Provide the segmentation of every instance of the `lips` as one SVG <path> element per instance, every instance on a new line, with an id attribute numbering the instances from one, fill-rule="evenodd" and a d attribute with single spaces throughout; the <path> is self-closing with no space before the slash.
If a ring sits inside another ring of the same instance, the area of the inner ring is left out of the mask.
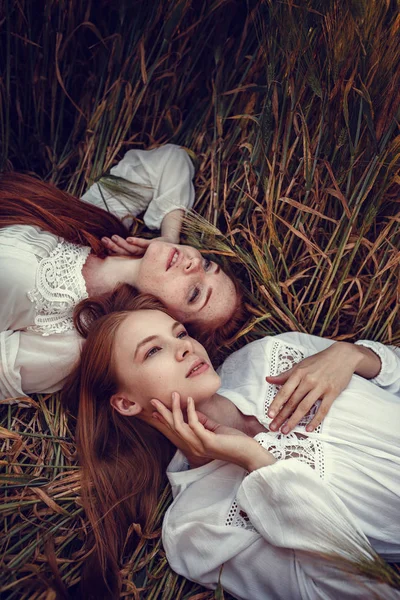
<path id="1" fill-rule="evenodd" d="M 169 254 L 166 267 L 166 271 L 167 271 L 173 266 L 178 263 L 178 262 L 180 258 L 180 253 L 176 248 L 172 248 Z"/>
<path id="2" fill-rule="evenodd" d="M 198 374 L 200 374 L 208 370 L 209 369 L 209 365 L 204 360 L 198 359 L 197 359 L 191 366 L 188 372 L 187 373 L 186 378 L 192 377 Z"/>

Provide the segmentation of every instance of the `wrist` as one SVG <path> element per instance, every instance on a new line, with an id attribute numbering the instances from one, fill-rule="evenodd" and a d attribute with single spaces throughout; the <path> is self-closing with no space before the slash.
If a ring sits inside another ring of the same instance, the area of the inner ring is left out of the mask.
<path id="1" fill-rule="evenodd" d="M 257 448 L 255 447 L 253 452 L 247 457 L 246 465 L 244 467 L 249 473 L 265 466 L 269 466 L 275 463 L 276 461 L 275 457 L 267 450 L 260 446 L 259 443 L 254 440 L 257 445 Z"/>
<path id="2" fill-rule="evenodd" d="M 354 348 L 356 348 L 358 352 L 358 361 L 355 373 L 367 379 L 372 379 L 378 376 L 381 371 L 382 367 L 382 363 L 381 359 L 378 354 L 368 347 L 364 346 L 360 344 L 354 344 Z"/>

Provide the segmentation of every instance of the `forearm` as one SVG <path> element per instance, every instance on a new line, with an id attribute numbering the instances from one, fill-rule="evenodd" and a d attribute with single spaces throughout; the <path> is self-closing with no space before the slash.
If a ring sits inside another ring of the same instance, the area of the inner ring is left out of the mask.
<path id="1" fill-rule="evenodd" d="M 172 243 L 179 243 L 180 239 L 180 235 L 184 213 L 184 210 L 176 209 L 171 211 L 165 215 L 162 221 L 161 228 L 161 237 L 164 238 Z"/>

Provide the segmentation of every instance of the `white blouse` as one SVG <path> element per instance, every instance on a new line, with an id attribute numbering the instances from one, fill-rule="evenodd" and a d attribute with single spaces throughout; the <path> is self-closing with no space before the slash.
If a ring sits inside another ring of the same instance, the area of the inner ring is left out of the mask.
<path id="1" fill-rule="evenodd" d="M 192 470 L 179 450 L 172 460 L 167 471 L 174 499 L 165 516 L 163 527 L 163 542 L 170 565 L 178 573 L 213 590 L 220 582 L 225 591 L 242 600 L 352 599 L 381 598 L 400 598 L 400 592 L 361 577 L 356 578 L 336 569 L 334 565 L 315 556 L 314 552 L 331 553 L 352 559 L 371 556 L 371 546 L 387 559 L 400 560 L 400 480 L 399 476 L 400 456 L 399 426 L 400 420 L 400 357 L 397 349 L 372 342 L 364 342 L 381 357 L 382 367 L 379 376 L 372 381 L 355 375 L 347 388 L 335 401 L 323 423 L 312 433 L 305 432 L 305 427 L 315 413 L 315 407 L 289 435 L 269 431 L 268 408 L 278 389 L 265 381 L 265 376 L 274 375 L 293 366 L 296 362 L 328 347 L 332 341 L 300 333 L 289 333 L 257 340 L 229 357 L 221 367 L 222 387 L 218 392 L 230 399 L 244 414 L 253 415 L 267 428 L 255 438 L 277 458 L 277 462 L 248 474 L 239 466 L 216 460 Z"/>
<path id="2" fill-rule="evenodd" d="M 74 308 L 79 301 L 87 297 L 86 285 L 82 273 L 82 268 L 91 249 L 70 243 L 54 235 L 33 226 L 19 225 L 0 229 L 0 399 L 21 397 L 34 392 L 53 392 L 60 389 L 79 354 L 82 340 L 74 329 L 72 316 Z M 124 187 L 132 190 L 134 195 L 131 199 L 124 193 L 114 194 L 98 184 L 92 185 L 82 198 L 85 202 L 107 209 L 120 218 L 129 226 L 131 219 L 144 211 L 144 222 L 151 230 L 160 228 L 164 216 L 174 209 L 187 209 L 192 207 L 194 202 L 194 190 L 192 182 L 194 169 L 188 154 L 178 146 L 169 144 L 150 151 L 129 150 L 119 164 L 111 169 L 111 174 L 125 178 Z"/>

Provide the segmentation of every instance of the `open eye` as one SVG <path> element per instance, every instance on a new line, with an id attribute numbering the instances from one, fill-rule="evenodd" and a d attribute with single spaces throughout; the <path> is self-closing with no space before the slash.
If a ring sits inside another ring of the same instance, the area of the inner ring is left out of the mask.
<path id="1" fill-rule="evenodd" d="M 182 339 L 189 336 L 188 335 L 188 334 L 186 330 L 184 330 L 180 332 L 177 336 L 177 338 Z"/>
<path id="2" fill-rule="evenodd" d="M 189 299 L 189 303 L 193 303 L 197 299 L 200 294 L 200 291 L 198 287 L 195 287 L 191 294 L 190 295 Z"/>
<path id="3" fill-rule="evenodd" d="M 159 347 L 152 347 L 147 353 L 146 352 L 145 359 L 154 355 L 162 348 Z"/>

